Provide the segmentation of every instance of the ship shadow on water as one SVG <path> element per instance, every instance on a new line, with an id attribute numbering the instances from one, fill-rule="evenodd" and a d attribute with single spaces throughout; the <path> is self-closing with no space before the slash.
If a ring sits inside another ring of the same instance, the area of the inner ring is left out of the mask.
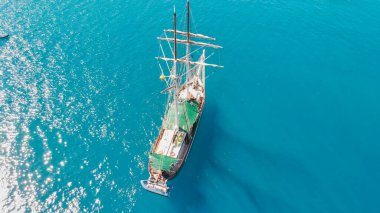
<path id="1" fill-rule="evenodd" d="M 177 176 L 172 182 L 172 191 L 169 198 L 172 204 L 178 208 L 178 212 L 193 210 L 203 206 L 204 206 L 205 200 L 203 190 L 201 186 L 202 179 L 206 172 L 206 166 L 212 157 L 215 146 L 216 123 L 216 119 L 218 115 L 218 108 L 214 105 L 208 105 L 206 101 L 201 120 L 198 126 L 197 134 L 193 142 L 193 144 L 187 159 L 183 167 Z"/>
<path id="2" fill-rule="evenodd" d="M 218 121 L 219 112 L 217 106 L 206 104 L 195 140 L 186 162 L 178 175 L 171 183 L 173 188 L 169 198 L 173 205 L 177 208 L 177 212 L 192 212 L 198 210 L 204 210 L 204 206 L 210 206 L 206 204 L 206 191 L 211 189 L 205 188 L 205 180 L 210 179 L 207 174 L 215 173 L 227 181 L 236 185 L 250 202 L 255 210 L 259 212 L 259 204 L 254 193 L 256 187 L 241 179 L 215 160 L 216 153 L 215 152 L 217 146 L 229 146 L 226 144 L 217 144 L 218 142 L 229 141 L 233 141 L 237 144 L 247 144 L 224 131 Z M 241 147 L 248 152 L 247 147 Z M 223 137 L 223 141 L 219 140 Z"/>
<path id="3" fill-rule="evenodd" d="M 251 160 L 255 162 L 265 159 L 273 157 L 272 155 L 257 147 L 253 146 L 251 142 L 242 139 L 227 132 L 218 121 L 223 120 L 216 105 L 206 104 L 194 143 L 184 166 L 176 178 L 169 183 L 172 188 L 170 195 L 169 200 L 177 212 L 194 212 L 206 210 L 212 210 L 203 208 L 214 204 L 209 204 L 210 200 L 210 195 L 207 191 L 214 189 L 212 197 L 218 197 L 217 193 L 225 193 L 222 191 L 217 191 L 214 185 L 206 189 L 207 183 L 213 178 L 208 175 L 217 174 L 217 179 L 222 179 L 224 183 L 236 189 L 239 197 L 246 200 L 245 207 L 249 208 L 251 212 L 261 212 L 268 203 L 262 200 L 263 197 L 276 203 L 276 199 L 272 196 L 258 187 L 259 182 L 255 181 L 255 176 L 259 175 L 255 168 L 251 168 L 252 173 L 246 174 L 252 181 L 248 181 L 247 178 L 242 178 L 241 175 L 240 167 L 228 169 L 227 166 L 220 162 L 224 157 L 218 156 L 218 150 L 227 150 L 228 155 L 233 156 L 245 155 L 246 156 L 252 156 Z M 229 144 L 225 141 L 234 142 L 236 150 L 228 149 Z M 236 159 L 235 163 L 239 163 L 240 159 Z M 219 203 L 222 209 L 223 204 Z M 219 198 L 227 196 L 224 195 Z"/>

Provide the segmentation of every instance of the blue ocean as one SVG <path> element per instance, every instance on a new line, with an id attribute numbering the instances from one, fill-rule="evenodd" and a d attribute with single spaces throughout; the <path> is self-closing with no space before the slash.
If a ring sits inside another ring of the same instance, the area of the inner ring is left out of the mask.
<path id="1" fill-rule="evenodd" d="M 167 98 L 159 92 L 166 87 L 159 79 L 160 72 L 155 57 L 159 52 L 157 37 L 162 35 L 162 30 L 172 28 L 172 11 L 175 4 L 180 21 L 185 21 L 185 0 L 118 0 L 106 1 L 76 0 L 61 1 L 45 0 L 0 0 L 0 33 L 8 33 L 10 37 L 0 40 L 0 212 L 246 212 L 333 213 L 380 212 L 380 6 L 380 0 L 290 0 L 286 1 L 274 0 L 192 0 L 193 31 L 216 37 L 216 43 L 224 46 L 208 62 L 225 65 L 225 69 L 207 68 L 207 100 L 192 149 L 179 175 L 169 183 L 172 187 L 171 196 L 167 198 L 145 191 L 138 182 L 149 177 L 147 169 L 149 151 L 158 133 Z"/>

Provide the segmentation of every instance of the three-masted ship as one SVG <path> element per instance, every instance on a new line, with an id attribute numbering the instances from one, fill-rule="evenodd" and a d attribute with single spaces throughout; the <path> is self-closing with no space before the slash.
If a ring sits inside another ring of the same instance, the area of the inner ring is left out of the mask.
<path id="1" fill-rule="evenodd" d="M 160 49 L 162 56 L 158 57 L 161 74 L 160 79 L 167 83 L 167 88 L 160 93 L 168 94 L 168 99 L 161 129 L 149 155 L 149 179 L 141 181 L 142 186 L 147 190 L 161 195 L 168 196 L 170 189 L 167 184 L 167 181 L 175 177 L 184 163 L 194 140 L 198 124 L 200 120 L 206 97 L 205 86 L 206 81 L 205 70 L 205 66 L 217 67 L 222 68 L 219 65 L 206 63 L 205 48 L 213 48 L 217 49 L 223 47 L 199 40 L 207 40 L 212 41 L 217 39 L 203 35 L 190 32 L 190 4 L 187 0 L 187 6 L 186 31 L 181 31 L 177 30 L 177 21 L 175 9 L 173 15 L 174 29 L 164 30 L 164 37 L 159 37 L 160 45 Z M 184 44 L 184 56 L 179 58 L 177 44 Z M 171 53 L 172 58 L 165 56 L 165 48 L 163 48 L 163 42 Z M 191 57 L 197 53 L 200 55 L 198 61 L 193 61 Z M 169 69 L 166 71 L 162 68 L 161 63 Z M 193 51 L 191 47 L 196 47 Z"/>

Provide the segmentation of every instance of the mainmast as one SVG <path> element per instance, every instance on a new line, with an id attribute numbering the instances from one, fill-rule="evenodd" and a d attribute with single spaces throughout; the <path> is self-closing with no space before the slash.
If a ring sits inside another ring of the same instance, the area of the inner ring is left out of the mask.
<path id="1" fill-rule="evenodd" d="M 174 6 L 173 22 L 174 20 L 174 56 L 173 67 L 174 93 L 175 111 L 175 127 L 177 127 L 179 126 L 178 115 L 178 105 L 177 101 L 178 97 L 178 86 L 177 67 L 177 42 L 176 23 L 176 11 Z"/>

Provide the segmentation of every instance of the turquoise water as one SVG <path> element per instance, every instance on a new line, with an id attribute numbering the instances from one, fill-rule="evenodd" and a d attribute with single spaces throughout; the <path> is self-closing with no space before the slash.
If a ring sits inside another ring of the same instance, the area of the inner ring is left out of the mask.
<path id="1" fill-rule="evenodd" d="M 138 182 L 148 177 L 147 168 L 148 152 L 160 126 L 165 100 L 158 92 L 165 87 L 158 79 L 160 74 L 154 58 L 158 52 L 157 38 L 163 28 L 171 28 L 171 13 L 173 4 L 177 5 L 179 16 L 183 17 L 185 1 L 139 1 L 135 0 L 121 1 L 14 1 L 0 0 L 0 30 L 10 33 L 10 38 L 0 42 L 0 212 L 52 212 L 68 210 L 79 212 L 231 212 L 379 212 L 380 174 L 380 0 L 347 1 L 313 0 L 298 1 L 255 0 L 191 1 L 197 32 L 215 36 L 224 49 L 209 62 L 223 64 L 225 69 L 208 69 L 207 100 L 196 139 L 186 163 L 178 177 L 171 182 L 173 187 L 171 197 L 165 198 L 144 191 Z"/>

